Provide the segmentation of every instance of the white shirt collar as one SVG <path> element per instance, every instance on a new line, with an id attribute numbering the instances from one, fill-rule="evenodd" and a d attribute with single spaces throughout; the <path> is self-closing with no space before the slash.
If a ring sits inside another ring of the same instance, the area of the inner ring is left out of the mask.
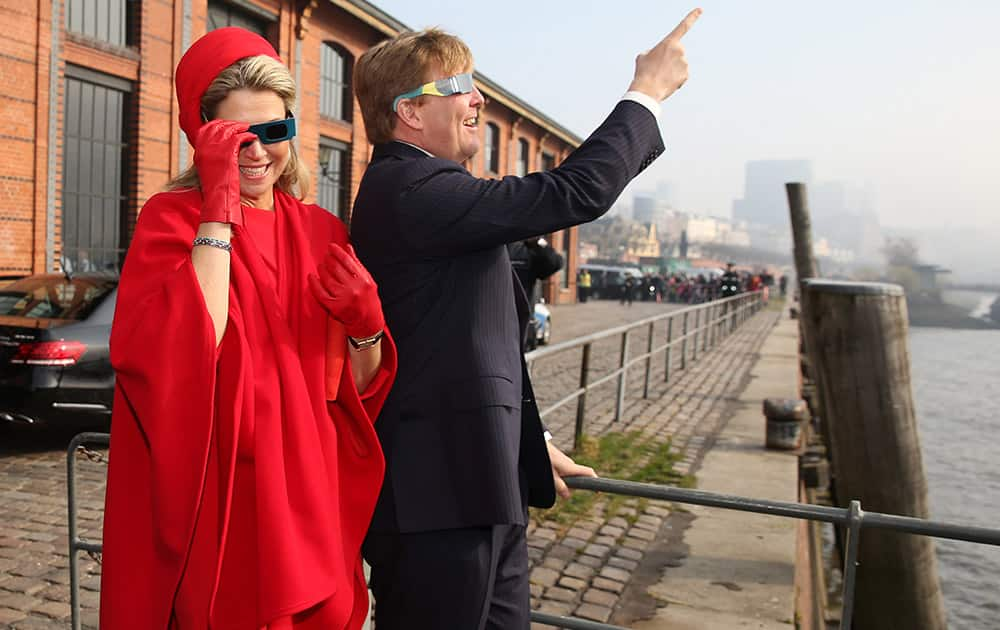
<path id="1" fill-rule="evenodd" d="M 421 147 L 411 143 L 396 139 L 394 141 L 414 148 L 422 152 L 430 157 L 436 157 L 432 153 Z"/>

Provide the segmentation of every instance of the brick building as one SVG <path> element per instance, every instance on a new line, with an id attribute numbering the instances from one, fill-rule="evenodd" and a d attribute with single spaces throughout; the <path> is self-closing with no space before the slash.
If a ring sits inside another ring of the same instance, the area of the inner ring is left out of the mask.
<path id="1" fill-rule="evenodd" d="M 210 29 L 232 25 L 259 32 L 272 42 L 299 85 L 298 148 L 304 163 L 313 165 L 309 198 L 349 221 L 350 207 L 371 152 L 350 84 L 352 63 L 367 47 L 408 28 L 364 0 L 0 0 L 0 22 L 7 31 L 0 45 L 0 76 L 5 87 L 0 100 L 6 127 L 2 133 L 5 170 L 0 176 L 0 279 L 67 268 L 80 270 L 118 265 L 142 204 L 190 162 L 191 150 L 180 128 L 172 75 L 178 59 L 193 41 Z M 484 148 L 467 166 L 477 176 L 495 177 L 552 168 L 582 140 L 483 75 L 477 73 L 477 82 L 487 101 L 481 121 Z M 548 281 L 544 294 L 550 303 L 574 302 L 577 234 L 575 228 L 549 236 L 568 262 L 563 271 Z"/>

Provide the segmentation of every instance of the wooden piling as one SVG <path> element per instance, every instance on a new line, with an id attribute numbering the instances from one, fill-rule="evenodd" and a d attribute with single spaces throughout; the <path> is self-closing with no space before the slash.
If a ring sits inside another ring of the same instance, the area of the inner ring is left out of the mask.
<path id="1" fill-rule="evenodd" d="M 797 280 L 800 286 L 805 279 L 816 277 L 818 272 L 815 258 L 813 254 L 810 211 L 809 210 L 805 183 L 790 182 L 785 185 L 788 198 L 793 241 L 793 249 Z"/>
<path id="2" fill-rule="evenodd" d="M 889 284 L 847 282 L 813 279 L 803 283 L 803 322 L 809 358 L 819 387 L 832 454 L 837 502 L 843 507 L 856 498 L 865 510 L 928 518 L 927 488 L 911 390 L 906 301 L 901 287 Z M 861 531 L 853 628 L 860 630 L 892 628 L 919 628 L 923 630 L 942 630 L 947 627 L 936 566 L 935 544 L 932 538 L 868 528 Z"/>

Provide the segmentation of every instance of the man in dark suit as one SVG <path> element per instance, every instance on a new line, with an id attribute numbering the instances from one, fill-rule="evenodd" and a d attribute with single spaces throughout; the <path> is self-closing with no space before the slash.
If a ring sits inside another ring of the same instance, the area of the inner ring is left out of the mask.
<path id="1" fill-rule="evenodd" d="M 353 79 L 373 153 L 359 190 L 352 217 L 352 238 L 359 257 L 379 286 L 385 318 L 398 347 L 399 366 L 395 384 L 375 425 L 386 460 L 386 476 L 363 552 L 371 567 L 378 630 L 528 629 L 529 583 L 526 537 L 527 505 L 551 507 L 557 494 L 568 496 L 564 476 L 595 475 L 592 469 L 578 465 L 546 440 L 520 351 L 521 332 L 529 316 L 527 302 L 511 267 L 505 244 L 557 231 L 597 218 L 607 211 L 626 185 L 664 150 L 656 119 L 660 103 L 687 79 L 687 67 L 680 39 L 701 12 L 696 9 L 658 45 L 638 57 L 631 88 L 600 127 L 555 170 L 496 180 L 474 178 L 461 164 L 479 151 L 482 96 L 473 83 L 472 55 L 462 40 L 437 30 L 406 33 L 373 47 L 358 59 Z"/>

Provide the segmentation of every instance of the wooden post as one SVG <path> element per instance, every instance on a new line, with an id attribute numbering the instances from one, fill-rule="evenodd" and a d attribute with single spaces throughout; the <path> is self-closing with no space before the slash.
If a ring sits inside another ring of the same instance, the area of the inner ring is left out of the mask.
<path id="1" fill-rule="evenodd" d="M 810 363 L 817 377 L 832 452 L 837 502 L 843 507 L 858 499 L 863 509 L 924 518 L 928 517 L 927 488 L 911 389 L 907 313 L 904 293 L 898 285 L 813 279 L 803 284 L 803 322 Z M 935 630 L 947 628 L 936 567 L 935 543 L 933 538 L 867 528 L 860 535 L 854 629 L 909 628 Z"/>
<path id="2" fill-rule="evenodd" d="M 812 244 L 810 210 L 809 212 L 805 183 L 786 183 L 786 189 L 789 205 L 793 242 L 793 248 L 797 279 L 800 287 L 804 280 L 818 275 Z"/>

